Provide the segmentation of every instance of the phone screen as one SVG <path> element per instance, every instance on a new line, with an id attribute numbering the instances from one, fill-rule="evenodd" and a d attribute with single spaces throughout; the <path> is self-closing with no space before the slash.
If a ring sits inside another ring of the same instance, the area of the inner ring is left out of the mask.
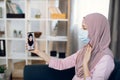
<path id="1" fill-rule="evenodd" d="M 34 32 L 29 32 L 27 34 L 27 38 L 28 48 L 29 52 L 31 50 L 34 50 L 35 46 L 34 41 Z"/>

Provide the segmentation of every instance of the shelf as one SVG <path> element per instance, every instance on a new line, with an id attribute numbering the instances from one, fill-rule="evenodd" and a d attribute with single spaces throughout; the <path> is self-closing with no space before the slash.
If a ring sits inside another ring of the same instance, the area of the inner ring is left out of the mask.
<path id="1" fill-rule="evenodd" d="M 0 59 L 6 59 L 6 57 L 1 57 L 0 55 Z"/>
<path id="2" fill-rule="evenodd" d="M 20 41 L 18 40 L 25 41 L 25 38 L 7 38 L 7 40 L 17 40 Z"/>
<path id="3" fill-rule="evenodd" d="M 36 38 L 37 41 L 45 41 L 47 39 L 45 38 Z"/>
<path id="4" fill-rule="evenodd" d="M 5 19 L 8 20 L 16 20 L 14 21 L 19 20 L 26 20 L 23 18 L 14 18 L 16 19 L 12 18 L 7 19 L 9 18 Z"/>
<path id="5" fill-rule="evenodd" d="M 22 41 L 25 41 L 27 39 L 23 38 L 7 38 L 7 40 L 15 40 L 20 41 L 18 40 Z M 45 41 L 47 39 L 45 38 L 36 38 L 37 41 Z M 1 39 L 6 39 L 4 38 L 0 38 Z"/>
<path id="6" fill-rule="evenodd" d="M 13 53 L 8 56 L 8 59 L 26 59 L 27 54 L 24 52 L 18 53 L 20 52 L 15 52 L 17 53 Z"/>
<path id="7" fill-rule="evenodd" d="M 0 20 L 6 20 L 4 18 L 0 18 Z"/>
<path id="8" fill-rule="evenodd" d="M 67 37 L 65 36 L 48 36 L 47 40 L 50 41 L 68 41 Z"/>
<path id="9" fill-rule="evenodd" d="M 0 36 L 0 40 L 5 40 L 5 44 L 6 56 L 4 57 L 0 57 L 1 60 L 4 59 L 6 60 L 6 63 L 4 62 L 8 68 L 10 67 L 9 62 L 9 60 L 11 60 L 10 63 L 13 67 L 13 65 L 11 62 L 12 60 L 15 61 L 19 59 L 25 60 L 26 64 L 28 64 L 28 61 L 33 60 L 44 60 L 40 57 L 34 56 L 30 54 L 29 56 L 28 52 L 29 53 L 26 49 L 25 45 L 27 41 L 27 32 L 42 32 L 42 35 L 38 38 L 36 38 L 36 40 L 41 50 L 47 53 L 49 53 L 51 52 L 49 51 L 54 49 L 54 47 L 60 50 L 63 50 L 67 53 L 65 54 L 69 53 L 68 44 L 67 42 L 69 41 L 67 36 L 69 31 L 69 19 L 68 15 L 69 15 L 70 5 L 69 0 L 64 0 L 65 4 L 61 4 L 63 3 L 59 1 L 61 0 L 10 0 L 11 2 L 12 3 L 7 3 L 8 0 L 0 0 L 1 5 L 2 9 L 2 18 L 0 18 L 0 21 L 1 31 L 3 31 L 2 27 L 3 28 L 4 26 L 4 32 L 0 32 L 0 34 L 3 36 Z M 60 12 L 61 10 L 64 14 L 65 12 L 65 17 L 50 17 L 49 7 L 60 7 Z M 58 30 L 58 35 L 66 35 L 64 36 L 53 36 L 55 32 L 54 32 L 56 25 Z M 56 46 L 56 42 L 60 42 L 59 45 Z M 23 17 L 19 14 L 17 13 L 23 13 Z M 20 9 L 17 9 L 17 5 L 18 5 Z M 61 48 L 61 44 L 65 46 L 63 46 Z M 21 35 L 20 33 L 21 31 Z M 11 14 L 8 14 L 9 13 Z"/>
<path id="10" fill-rule="evenodd" d="M 0 36 L 0 40 L 6 40 L 6 38 L 1 38 Z"/>
<path id="11" fill-rule="evenodd" d="M 70 21 L 67 19 L 48 19 L 48 21 Z"/>
<path id="12" fill-rule="evenodd" d="M 38 18 L 31 18 L 26 20 L 30 21 L 46 21 L 48 19 Z"/>
<path id="13" fill-rule="evenodd" d="M 28 57 L 28 60 L 45 60 L 43 58 L 37 57 Z"/>
<path id="14" fill-rule="evenodd" d="M 68 21 L 68 19 L 46 19 L 42 18 L 38 19 L 36 18 L 32 18 L 30 19 L 26 19 L 29 21 Z"/>

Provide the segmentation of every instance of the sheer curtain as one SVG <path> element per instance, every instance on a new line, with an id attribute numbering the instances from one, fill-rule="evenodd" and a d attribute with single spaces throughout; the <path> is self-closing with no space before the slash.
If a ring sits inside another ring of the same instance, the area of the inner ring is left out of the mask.
<path id="1" fill-rule="evenodd" d="M 78 42 L 78 38 L 77 34 L 78 36 L 77 27 L 77 16 L 78 18 L 77 14 L 78 16 L 77 12 L 78 4 L 78 0 L 71 0 L 71 3 L 70 10 L 71 8 L 70 12 L 71 10 L 70 14 L 71 12 L 70 17 L 70 39 L 69 37 L 70 41 L 70 44 L 69 42 L 70 46 L 70 52 L 71 54 L 75 53 L 78 49 L 78 45 L 79 47 Z"/>

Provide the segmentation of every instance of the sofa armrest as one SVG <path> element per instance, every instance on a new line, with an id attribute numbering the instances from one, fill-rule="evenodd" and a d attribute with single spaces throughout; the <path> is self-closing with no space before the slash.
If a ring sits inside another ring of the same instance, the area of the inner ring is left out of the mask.
<path id="1" fill-rule="evenodd" d="M 75 73 L 75 68 L 74 67 L 69 69 L 58 71 L 60 70 L 56 70 L 48 67 L 48 65 L 26 65 L 24 68 L 24 80 L 72 80 L 73 77 Z"/>
<path id="2" fill-rule="evenodd" d="M 115 64 L 115 67 L 108 80 L 120 80 L 120 61 L 114 60 Z"/>

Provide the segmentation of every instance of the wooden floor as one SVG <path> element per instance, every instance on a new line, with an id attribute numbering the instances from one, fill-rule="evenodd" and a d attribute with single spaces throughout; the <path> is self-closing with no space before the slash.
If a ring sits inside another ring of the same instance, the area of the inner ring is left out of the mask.
<path id="1" fill-rule="evenodd" d="M 23 70 L 25 65 L 25 61 L 20 61 L 22 62 L 18 62 L 14 64 L 14 70 L 12 72 L 12 80 L 23 80 Z"/>

